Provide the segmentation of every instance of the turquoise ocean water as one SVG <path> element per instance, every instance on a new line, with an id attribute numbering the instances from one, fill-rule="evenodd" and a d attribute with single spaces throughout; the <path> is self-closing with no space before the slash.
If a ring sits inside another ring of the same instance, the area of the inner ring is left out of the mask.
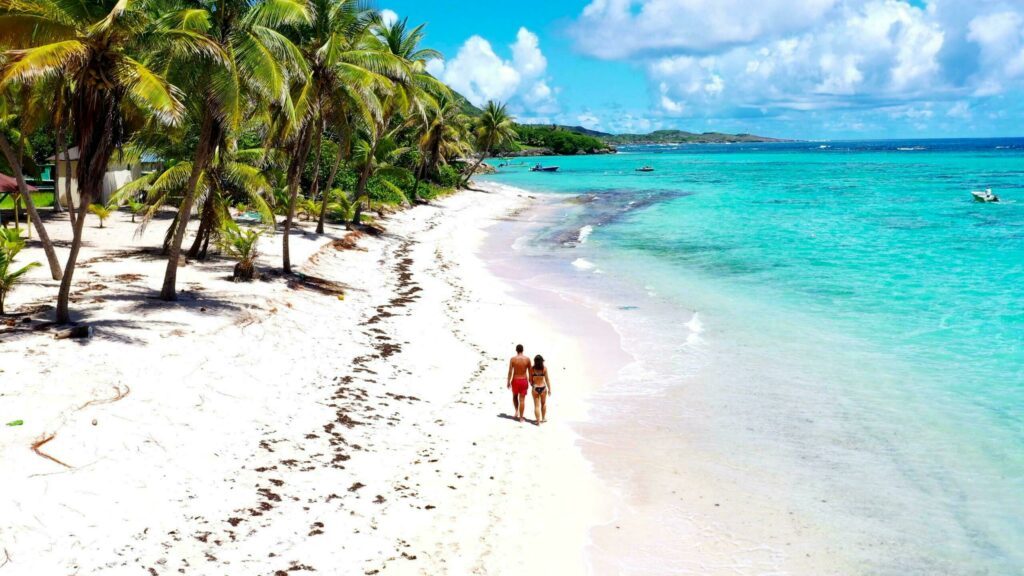
<path id="1" fill-rule="evenodd" d="M 515 160 L 487 179 L 554 196 L 548 217 L 517 243 L 519 256 L 546 270 L 542 282 L 594 302 L 623 337 L 623 346 L 635 359 L 595 401 L 596 414 L 609 425 L 654 421 L 683 445 L 714 453 L 751 474 L 775 477 L 789 506 L 815 521 L 834 553 L 863 574 L 1024 574 L 1024 139 L 635 147 L 616 155 Z M 973 203 L 970 190 L 990 187 L 1003 201 L 997 204 Z M 561 167 L 557 173 L 528 172 L 533 162 Z M 645 164 L 655 172 L 635 172 Z"/>

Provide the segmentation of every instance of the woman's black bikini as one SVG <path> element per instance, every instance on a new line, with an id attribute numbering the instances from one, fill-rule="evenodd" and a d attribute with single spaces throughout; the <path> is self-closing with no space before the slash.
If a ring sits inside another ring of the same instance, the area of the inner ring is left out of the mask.
<path id="1" fill-rule="evenodd" d="M 539 386 L 534 385 L 533 388 L 534 393 L 540 395 L 544 393 L 547 387 L 546 383 L 545 385 Z M 531 369 L 531 380 L 538 378 L 542 378 L 545 376 L 544 372 L 536 372 Z"/>

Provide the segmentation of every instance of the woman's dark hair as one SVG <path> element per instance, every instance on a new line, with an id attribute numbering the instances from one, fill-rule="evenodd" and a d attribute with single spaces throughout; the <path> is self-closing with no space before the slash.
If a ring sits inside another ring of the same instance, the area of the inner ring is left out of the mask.
<path id="1" fill-rule="evenodd" d="M 538 371 L 544 371 L 544 358 L 540 355 L 536 355 L 534 359 L 533 370 Z"/>

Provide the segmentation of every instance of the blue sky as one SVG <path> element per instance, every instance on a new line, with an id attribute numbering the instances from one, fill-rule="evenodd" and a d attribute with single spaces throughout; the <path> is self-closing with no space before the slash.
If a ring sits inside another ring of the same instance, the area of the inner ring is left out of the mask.
<path id="1" fill-rule="evenodd" d="M 469 4 L 452 0 L 381 0 L 378 7 L 427 26 L 427 44 L 445 54 L 446 61 L 432 63 L 430 70 L 478 104 L 490 99 L 506 101 L 521 121 L 576 124 L 611 132 L 644 132 L 660 128 L 751 133 L 792 138 L 897 138 L 1024 135 L 1024 0 L 522 0 L 515 2 Z"/>

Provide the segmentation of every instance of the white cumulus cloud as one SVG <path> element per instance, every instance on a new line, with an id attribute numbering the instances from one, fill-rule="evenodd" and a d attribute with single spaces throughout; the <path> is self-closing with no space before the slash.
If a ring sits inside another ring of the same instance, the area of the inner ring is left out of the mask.
<path id="1" fill-rule="evenodd" d="M 720 110 L 724 107 L 811 110 L 838 107 L 870 106 L 882 100 L 902 98 L 943 87 L 938 57 L 944 43 L 944 33 L 925 10 L 897 0 L 875 0 L 856 7 L 844 7 L 841 15 L 811 31 L 777 40 L 729 49 L 715 55 L 700 57 L 685 55 L 662 57 L 650 61 L 647 68 L 652 83 L 658 87 L 659 101 L 664 112 L 677 113 L 682 109 Z"/>
<path id="2" fill-rule="evenodd" d="M 982 66 L 979 74 L 980 82 L 976 92 L 980 95 L 996 94 L 1004 91 L 1006 81 L 1013 81 L 1024 77 L 1024 13 L 1010 10 L 1006 10 L 979 15 L 972 19 L 968 26 L 967 38 L 979 46 L 979 56 Z"/>
<path id="3" fill-rule="evenodd" d="M 399 19 L 398 15 L 395 11 L 388 9 L 382 9 L 378 12 L 382 21 L 385 25 L 389 26 L 394 23 Z"/>
<path id="4" fill-rule="evenodd" d="M 633 56 L 672 53 L 708 53 L 732 46 L 773 39 L 789 34 L 798 33 L 819 22 L 838 4 L 836 0 L 592 0 L 584 9 L 574 28 L 574 34 L 578 47 L 589 54 L 603 58 L 621 58 Z"/>
<path id="5" fill-rule="evenodd" d="M 509 102 L 522 112 L 548 114 L 557 111 L 557 90 L 551 87 L 546 76 L 547 60 L 542 51 L 538 36 L 524 27 L 519 29 L 514 43 L 509 46 L 511 58 L 506 60 L 497 54 L 489 41 L 478 35 L 471 36 L 460 48 L 455 57 L 446 62 L 434 61 L 428 64 L 428 71 L 462 94 L 475 105 L 483 105 L 489 100 Z"/>

